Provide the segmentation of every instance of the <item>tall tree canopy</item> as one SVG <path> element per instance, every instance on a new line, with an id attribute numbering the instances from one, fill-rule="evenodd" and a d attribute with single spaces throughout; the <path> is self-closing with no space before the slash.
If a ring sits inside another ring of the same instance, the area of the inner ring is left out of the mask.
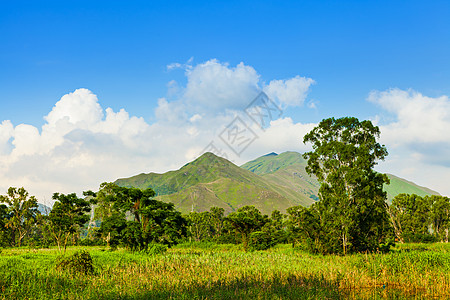
<path id="1" fill-rule="evenodd" d="M 310 132 L 304 138 L 304 143 L 312 143 L 313 151 L 304 154 L 304 158 L 308 160 L 307 169 L 308 173 L 316 176 L 321 183 L 319 191 L 320 201 L 312 206 L 312 210 L 316 211 L 320 224 L 322 236 L 310 239 L 321 241 L 321 252 L 338 253 L 344 253 L 362 251 L 374 251 L 383 243 L 389 226 L 388 217 L 385 201 L 386 194 L 383 190 L 383 183 L 390 183 L 386 175 L 377 173 L 373 169 L 378 160 L 383 160 L 388 153 L 385 147 L 376 141 L 380 134 L 379 128 L 366 120 L 361 122 L 355 117 L 345 117 L 339 119 L 331 118 L 323 120 Z"/>
<path id="2" fill-rule="evenodd" d="M 5 229 L 9 230 L 11 244 L 21 246 L 22 241 L 36 223 L 37 214 L 39 214 L 37 200 L 34 196 L 29 196 L 29 194 L 22 186 L 21 188 L 9 187 L 7 195 L 0 195 L 0 203 L 6 203 L 7 207 L 2 207 L 3 215 L 6 212 L 7 217 L 0 223 L 4 223 Z"/>
<path id="3" fill-rule="evenodd" d="M 439 240 L 448 242 L 448 238 L 450 225 L 450 199 L 447 197 L 436 195 L 421 197 L 415 194 L 399 194 L 393 200 L 389 210 L 390 217 L 395 231 L 396 238 L 401 242 L 425 242 Z"/>
<path id="4" fill-rule="evenodd" d="M 96 217 L 102 221 L 101 226 L 99 231 L 103 238 L 112 246 L 116 246 L 121 242 L 127 247 L 133 250 L 143 250 L 148 248 L 149 244 L 153 242 L 171 245 L 176 244 L 181 237 L 186 235 L 186 221 L 182 216 L 180 212 L 176 211 L 173 203 L 167 203 L 153 199 L 155 192 L 151 189 L 142 189 L 122 187 L 112 183 L 102 183 L 99 192 L 95 193 L 89 191 L 84 194 L 96 197 L 94 200 L 97 206 L 96 211 Z"/>
<path id="5" fill-rule="evenodd" d="M 225 219 L 234 229 L 237 233 L 241 235 L 243 246 L 246 251 L 250 240 L 250 235 L 254 232 L 260 230 L 265 224 L 269 222 L 269 219 L 267 215 L 262 215 L 258 209 L 253 206 L 243 206 L 235 212 L 229 214 Z"/>
<path id="6" fill-rule="evenodd" d="M 431 204 L 430 215 L 430 219 L 433 230 L 437 238 L 443 241 L 448 242 L 449 238 L 450 220 L 450 199 L 447 197 L 434 195 L 429 197 L 429 203 Z"/>
<path id="7" fill-rule="evenodd" d="M 59 251 L 63 251 L 65 253 L 69 237 L 72 234 L 78 233 L 82 226 L 89 221 L 90 204 L 87 200 L 77 197 L 75 193 L 64 195 L 66 194 L 54 193 L 53 198 L 56 201 L 48 217 L 50 224 L 50 231 L 58 246 Z"/>

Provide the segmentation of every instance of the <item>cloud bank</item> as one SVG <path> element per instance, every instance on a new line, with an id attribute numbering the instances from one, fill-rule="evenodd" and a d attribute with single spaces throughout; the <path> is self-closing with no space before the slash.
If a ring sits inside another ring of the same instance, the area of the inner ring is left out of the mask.
<path id="1" fill-rule="evenodd" d="M 367 99 L 383 109 L 383 115 L 379 115 L 381 135 L 381 142 L 386 144 L 390 153 L 385 163 L 381 164 L 382 170 L 394 172 L 398 175 L 435 189 L 443 194 L 450 195 L 450 189 L 448 182 L 450 175 L 450 101 L 449 96 L 429 97 L 413 90 L 390 89 L 386 91 L 372 91 Z"/>
<path id="2" fill-rule="evenodd" d="M 79 196 L 83 190 L 97 189 L 100 183 L 145 172 L 163 172 L 178 168 L 213 147 L 237 165 L 269 152 L 297 151 L 301 152 L 309 150 L 309 146 L 302 143 L 303 136 L 317 124 L 295 123 L 289 116 L 279 115 L 267 122 L 264 129 L 246 114 L 245 110 L 260 92 L 264 91 L 278 107 L 301 106 L 305 109 L 314 109 L 314 102 L 305 102 L 314 80 L 300 76 L 284 79 L 274 79 L 265 84 L 253 67 L 241 63 L 235 66 L 213 60 L 194 65 L 191 60 L 186 63 L 169 65 L 168 70 L 182 69 L 186 78 L 186 84 L 182 85 L 174 81 L 169 82 L 167 96 L 158 99 L 153 123 L 140 116 L 132 116 L 123 108 L 116 112 L 109 108 L 102 107 L 101 100 L 90 90 L 81 88 L 62 96 L 44 117 L 45 123 L 41 128 L 26 124 L 13 124 L 8 119 L 0 122 L 0 189 L 4 194 L 9 186 L 23 186 L 43 203 L 49 203 L 53 192 L 69 193 L 76 192 Z M 386 145 L 390 153 L 386 161 L 377 166 L 380 171 L 389 172 L 450 195 L 450 188 L 447 183 L 450 173 L 450 101 L 448 96 L 428 97 L 413 90 L 390 89 L 386 91 L 374 91 L 369 94 L 368 100 L 382 109 L 376 118 L 381 130 L 381 142 Z M 251 143 L 238 155 L 224 138 L 227 128 L 237 120 L 245 124 L 254 135 Z"/>
<path id="3" fill-rule="evenodd" d="M 290 150 L 302 151 L 308 148 L 301 143 L 301 136 L 312 128 L 314 124 L 294 124 L 290 118 L 271 119 L 270 125 L 264 132 L 246 116 L 243 109 L 264 89 L 279 105 L 290 106 L 302 105 L 314 80 L 298 76 L 284 80 L 274 80 L 266 84 L 260 80 L 260 76 L 255 69 L 242 63 L 233 66 L 214 60 L 192 66 L 190 61 L 186 64 L 171 64 L 168 69 L 184 68 L 187 83 L 183 88 L 173 81 L 168 84 L 168 95 L 177 87 L 177 95 L 174 99 L 160 98 L 155 113 L 156 121 L 151 123 L 142 117 L 131 116 L 124 108 L 116 112 L 109 108 L 102 108 L 101 102 L 93 92 L 83 87 L 61 97 L 44 117 L 45 123 L 41 128 L 26 124 L 13 125 L 8 119 L 0 123 L 0 190 L 6 191 L 9 186 L 23 186 L 44 203 L 49 203 L 53 192 L 69 193 L 76 192 L 79 196 L 83 190 L 91 189 L 96 190 L 100 183 L 145 172 L 162 172 L 178 168 L 189 160 L 194 159 L 212 142 L 229 154 L 231 160 L 240 163 L 267 152 Z M 216 137 L 237 117 L 242 118 L 259 136 L 240 157 L 232 154 L 227 145 Z"/>

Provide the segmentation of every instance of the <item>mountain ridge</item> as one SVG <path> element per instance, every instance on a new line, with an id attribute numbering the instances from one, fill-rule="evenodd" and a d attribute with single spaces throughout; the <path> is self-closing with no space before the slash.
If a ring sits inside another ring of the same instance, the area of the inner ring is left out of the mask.
<path id="1" fill-rule="evenodd" d="M 210 153 L 206 153 L 177 170 L 161 174 L 153 173 L 141 174 L 128 178 L 121 178 L 114 182 L 119 185 L 128 187 L 151 188 L 156 192 L 158 199 L 169 202 L 173 202 L 180 211 L 186 212 L 195 209 L 201 211 L 210 209 L 206 203 L 213 203 L 217 206 L 222 207 L 228 212 L 234 211 L 245 205 L 254 205 L 267 214 L 276 209 L 284 210 L 291 206 L 298 205 L 309 205 L 314 201 L 297 192 L 267 180 L 222 158 Z"/>
<path id="2" fill-rule="evenodd" d="M 223 207 L 226 213 L 232 212 L 245 205 L 254 205 L 264 213 L 270 213 L 275 209 L 285 212 L 287 208 L 296 205 L 308 206 L 318 200 L 318 192 L 320 185 L 316 178 L 308 175 L 305 168 L 308 163 L 299 152 L 288 151 L 279 154 L 272 152 L 245 163 L 240 167 L 225 159 L 208 152 L 178 169 L 164 173 L 143 173 L 127 178 L 121 178 L 115 181 L 116 184 L 127 187 L 152 188 L 155 192 L 159 200 L 174 203 L 176 208 L 185 213 L 192 211 L 204 211 L 213 206 Z M 385 187 L 389 201 L 400 192 L 413 193 L 423 196 L 438 193 L 430 189 L 419 186 L 414 183 L 391 174 L 387 174 L 391 181 L 392 185 Z"/>

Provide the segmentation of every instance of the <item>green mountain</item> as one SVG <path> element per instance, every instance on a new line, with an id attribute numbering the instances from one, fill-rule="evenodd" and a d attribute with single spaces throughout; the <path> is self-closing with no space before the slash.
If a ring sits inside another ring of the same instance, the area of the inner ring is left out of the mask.
<path id="1" fill-rule="evenodd" d="M 121 186 L 143 188 L 152 188 L 156 193 L 158 199 L 168 202 L 173 202 L 178 210 L 183 212 L 208 210 L 212 206 L 223 207 L 227 213 L 234 211 L 245 205 L 254 205 L 264 213 L 269 213 L 276 209 L 284 211 L 289 207 L 296 205 L 309 205 L 314 201 L 303 194 L 284 186 L 279 185 L 256 174 L 235 165 L 224 158 L 218 157 L 211 153 L 206 153 L 192 162 L 187 164 L 180 169 L 162 174 L 153 173 L 143 174 L 128 178 L 118 179 L 115 183 Z"/>
<path id="2" fill-rule="evenodd" d="M 318 192 L 320 185 L 316 178 L 308 175 L 305 168 L 306 168 L 307 162 L 302 156 L 302 155 L 296 152 L 285 152 L 278 155 L 273 153 L 260 157 L 241 166 L 240 167 L 253 172 L 272 182 L 298 192 L 313 200 L 318 200 Z"/>
<path id="3" fill-rule="evenodd" d="M 241 166 L 243 168 L 251 171 L 261 176 L 266 179 L 279 185 L 293 189 L 298 192 L 306 194 L 310 197 L 317 200 L 318 190 L 320 186 L 319 182 L 315 178 L 308 175 L 305 169 L 307 162 L 300 153 L 294 152 L 285 152 L 278 155 L 274 153 L 260 157 Z M 440 195 L 437 192 L 424 187 L 419 186 L 411 182 L 388 173 L 387 175 L 390 180 L 390 184 L 384 186 L 389 202 L 397 195 L 401 193 L 416 194 L 421 196 L 432 195 Z"/>
<path id="4" fill-rule="evenodd" d="M 192 211 L 207 211 L 213 206 L 223 207 L 226 213 L 232 212 L 245 205 L 254 205 L 264 213 L 269 214 L 275 209 L 285 212 L 287 208 L 297 205 L 308 206 L 318 200 L 318 192 L 320 185 L 316 178 L 309 176 L 305 169 L 307 163 L 300 153 L 294 152 L 285 152 L 280 154 L 272 153 L 258 158 L 239 167 L 225 159 L 210 153 L 206 153 L 197 159 L 185 165 L 178 170 L 168 172 L 161 174 L 155 173 L 141 174 L 128 178 L 118 179 L 115 183 L 121 186 L 154 189 L 159 200 L 174 203 L 177 209 L 185 213 Z M 399 193 L 413 193 L 423 196 L 439 193 L 392 175 L 387 174 L 391 181 L 390 185 L 385 186 L 389 201 Z"/>
<path id="5" fill-rule="evenodd" d="M 428 195 L 439 195 L 439 193 L 428 188 L 417 185 L 412 182 L 396 176 L 391 174 L 387 174 L 390 180 L 390 185 L 384 185 L 384 189 L 387 193 L 388 201 L 392 201 L 395 196 L 401 193 L 411 194 L 415 194 L 423 197 Z"/>

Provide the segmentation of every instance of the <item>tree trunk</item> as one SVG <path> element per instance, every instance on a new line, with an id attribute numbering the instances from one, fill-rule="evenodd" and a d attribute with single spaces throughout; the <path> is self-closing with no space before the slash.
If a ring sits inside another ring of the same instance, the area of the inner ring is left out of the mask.
<path id="1" fill-rule="evenodd" d="M 347 247 L 347 237 L 345 233 L 344 232 L 342 236 L 343 244 L 343 249 L 344 255 L 346 255 Z"/>
<path id="2" fill-rule="evenodd" d="M 242 237 L 243 245 L 244 250 L 247 251 L 248 247 L 248 235 L 244 233 L 242 233 Z"/>
<path id="3" fill-rule="evenodd" d="M 63 254 L 64 256 L 66 251 L 68 239 L 70 235 L 70 233 L 67 233 L 64 240 L 64 250 Z"/>

